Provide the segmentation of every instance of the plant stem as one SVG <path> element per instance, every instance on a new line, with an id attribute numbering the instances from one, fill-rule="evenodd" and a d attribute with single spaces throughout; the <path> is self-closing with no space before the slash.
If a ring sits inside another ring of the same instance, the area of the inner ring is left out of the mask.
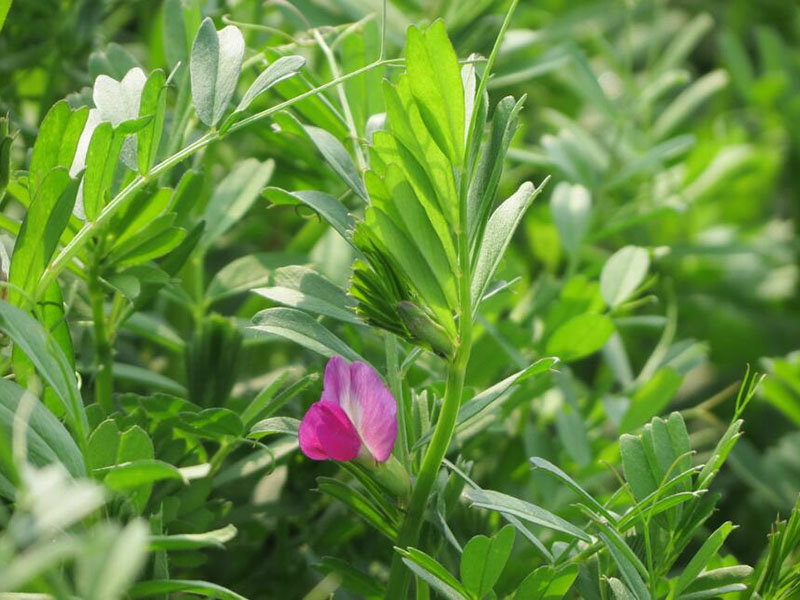
<path id="1" fill-rule="evenodd" d="M 339 97 L 340 104 L 342 108 L 347 126 L 351 137 L 355 155 L 359 169 L 365 169 L 367 166 L 366 161 L 359 143 L 358 132 L 348 100 L 344 85 L 338 85 L 336 90 Z M 333 52 L 320 34 L 318 29 L 314 29 L 313 34 L 319 45 L 325 55 L 333 76 L 334 80 L 341 80 L 341 74 Z"/>
<path id="2" fill-rule="evenodd" d="M 88 290 L 94 324 L 95 346 L 95 365 L 94 392 L 95 400 L 104 410 L 108 415 L 113 411 L 112 393 L 113 389 L 112 354 L 106 324 L 106 319 L 104 303 L 105 297 L 105 292 L 101 284 L 96 262 L 95 260 L 88 275 Z"/>
<path id="3" fill-rule="evenodd" d="M 442 461 L 448 449 L 455 428 L 458 411 L 460 407 L 467 362 L 469 357 L 469 344 L 460 345 L 448 370 L 448 376 L 443 405 L 432 437 L 423 459 L 422 465 L 413 489 L 407 513 L 397 539 L 396 546 L 404 549 L 417 543 L 429 497 Z M 409 580 L 409 574 L 399 554 L 395 553 L 392 563 L 390 576 L 385 598 L 390 599 L 406 599 Z"/>
<path id="4" fill-rule="evenodd" d="M 387 376 L 390 390 L 395 399 L 397 404 L 398 426 L 398 458 L 402 465 L 408 469 L 410 468 L 407 435 L 406 410 L 400 373 L 398 355 L 398 344 L 396 336 L 387 332 L 385 339 L 385 345 Z"/>

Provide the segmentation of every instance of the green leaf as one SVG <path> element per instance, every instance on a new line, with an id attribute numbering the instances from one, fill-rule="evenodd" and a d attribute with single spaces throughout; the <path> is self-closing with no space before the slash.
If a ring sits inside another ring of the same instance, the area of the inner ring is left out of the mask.
<path id="1" fill-rule="evenodd" d="M 497 208 L 488 221 L 484 235 L 479 247 L 478 256 L 473 272 L 473 278 L 471 284 L 471 293 L 473 305 L 476 309 L 499 265 L 517 227 L 527 209 L 546 184 L 547 179 L 537 188 L 529 182 L 522 184 L 515 194 L 510 197 Z"/>
<path id="2" fill-rule="evenodd" d="M 464 586 L 474 597 L 482 598 L 491 591 L 501 574 L 511 553 L 515 536 L 514 526 L 507 525 L 491 538 L 481 535 L 475 536 L 464 547 L 461 558 L 460 568 L 461 580 Z"/>
<path id="3" fill-rule="evenodd" d="M 341 580 L 342 586 L 357 595 L 357 597 L 367 600 L 380 600 L 384 597 L 385 591 L 372 577 L 355 568 L 345 561 L 334 557 L 323 557 L 319 563 L 315 565 L 315 568 L 327 574 L 333 574 Z"/>
<path id="4" fill-rule="evenodd" d="M 557 433 L 569 457 L 582 467 L 588 465 L 592 459 L 592 451 L 585 422 L 579 410 L 569 402 L 564 402 L 556 413 L 555 420 Z"/>
<path id="5" fill-rule="evenodd" d="M 418 248 L 445 294 L 449 303 L 454 306 L 456 302 L 456 284 L 452 275 L 457 269 L 457 258 L 452 238 L 439 211 L 434 209 L 417 196 L 412 186 L 406 179 L 402 169 L 395 164 L 388 164 L 383 178 L 378 177 L 375 172 L 368 172 L 366 176 L 368 189 L 373 206 L 386 213 L 392 220 Z"/>
<path id="6" fill-rule="evenodd" d="M 701 105 L 727 85 L 729 78 L 727 72 L 722 69 L 718 69 L 705 74 L 699 78 L 690 86 L 678 95 L 660 114 L 653 125 L 652 132 L 654 139 L 662 139 L 669 135 Z"/>
<path id="7" fill-rule="evenodd" d="M 217 32 L 212 20 L 207 17 L 201 24 L 194 41 L 191 52 L 190 67 L 192 98 L 199 119 L 209 127 L 215 126 L 223 116 L 234 92 L 239 77 L 245 46 L 244 38 L 237 27 L 230 25 Z"/>
<path id="8" fill-rule="evenodd" d="M 61 349 L 38 322 L 25 312 L 0 299 L 0 329 L 8 335 L 14 343 L 32 362 L 40 374 L 56 393 L 66 412 L 69 424 L 78 440 L 85 440 L 88 432 L 88 421 L 73 369 Z"/>
<path id="9" fill-rule="evenodd" d="M 524 98 L 516 102 L 513 97 L 509 96 L 504 98 L 498 103 L 493 116 L 491 133 L 488 146 L 484 150 L 469 189 L 467 206 L 470 242 L 482 238 L 485 225 L 495 201 L 507 151 L 517 127 Z M 467 123 L 470 115 L 466 115 Z M 480 145 L 475 143 L 476 148 Z"/>
<path id="10" fill-rule="evenodd" d="M 306 261 L 305 257 L 299 254 L 276 252 L 274 253 L 260 253 L 247 255 L 233 261 L 221 269 L 212 279 L 206 291 L 206 300 L 210 303 L 272 283 L 274 274 L 277 269 Z"/>
<path id="11" fill-rule="evenodd" d="M 570 319 L 553 332 L 546 344 L 546 352 L 559 357 L 562 361 L 569 362 L 588 356 L 599 350 L 607 342 L 614 330 L 614 326 L 610 318 L 605 315 L 590 313 L 585 313 Z"/>
<path id="12" fill-rule="evenodd" d="M 477 394 L 469 400 L 463 403 L 458 412 L 456 427 L 456 433 L 471 419 L 482 413 L 485 409 L 491 405 L 514 385 L 538 374 L 546 372 L 552 368 L 559 361 L 552 357 L 546 357 L 536 361 L 528 367 L 506 378 Z M 431 439 L 434 429 L 430 428 L 420 437 L 414 446 L 414 450 L 421 447 Z"/>
<path id="13" fill-rule="evenodd" d="M 169 225 L 175 215 L 164 215 L 171 218 L 162 221 L 163 229 L 159 231 L 153 230 L 148 234 L 156 234 L 130 239 L 131 243 L 120 246 L 111 254 L 110 258 L 118 269 L 134 265 L 138 265 L 165 256 L 180 245 L 186 237 L 186 230 Z"/>
<path id="14" fill-rule="evenodd" d="M 143 598 L 175 593 L 188 593 L 218 600 L 246 600 L 248 599 L 222 586 L 204 581 L 175 579 L 165 580 L 155 579 L 134 584 L 128 591 L 128 595 L 132 598 Z"/>
<path id="15" fill-rule="evenodd" d="M 2 124 L 7 122 L 6 118 L 0 118 L 0 194 L 4 193 L 10 180 L 11 174 L 11 153 L 12 145 L 14 140 L 11 136 L 3 135 L 2 130 L 8 128 Z"/>
<path id="16" fill-rule="evenodd" d="M 272 202 L 277 205 L 289 205 L 304 204 L 316 212 L 326 221 L 347 241 L 352 244 L 352 239 L 353 220 L 345 206 L 336 198 L 323 192 L 311 191 L 288 192 L 282 189 L 274 187 L 267 187 L 264 191 L 264 195 Z"/>
<path id="17" fill-rule="evenodd" d="M 664 71 L 681 65 L 695 48 L 707 35 L 714 25 L 714 19 L 707 13 L 700 13 L 695 16 L 687 23 L 683 25 L 671 39 L 669 44 L 661 53 L 658 61 L 654 68 L 656 72 Z"/>
<path id="18" fill-rule="evenodd" d="M 703 570 L 722 547 L 725 540 L 734 528 L 733 524 L 729 521 L 724 523 L 707 538 L 683 570 L 675 583 L 672 594 L 676 597 L 680 595 L 688 586 L 694 582 Z"/>
<path id="19" fill-rule="evenodd" d="M 609 586 L 610 586 L 616 600 L 636 600 L 636 598 L 625 585 L 623 582 L 618 579 L 612 577 L 608 579 Z"/>
<path id="20" fill-rule="evenodd" d="M 280 434 L 297 436 L 300 423 L 300 421 L 296 419 L 288 417 L 271 417 L 258 422 L 251 429 L 247 437 L 258 439 L 269 435 Z"/>
<path id="21" fill-rule="evenodd" d="M 70 110 L 69 105 L 64 99 L 53 105 L 47 113 L 41 123 L 32 152 L 29 173 L 30 197 L 35 197 L 43 181 L 53 168 L 60 166 L 69 169 L 72 165 L 80 137 L 88 118 L 89 110 L 85 108 L 75 111 Z"/>
<path id="22" fill-rule="evenodd" d="M 326 357 L 331 357 L 338 354 L 351 361 L 356 360 L 364 360 L 357 353 L 322 325 L 302 311 L 289 308 L 274 308 L 259 312 L 253 318 L 253 329 L 262 332 L 280 336 L 295 342 Z"/>
<path id="23" fill-rule="evenodd" d="M 273 287 L 255 288 L 253 292 L 274 302 L 309 312 L 315 315 L 325 315 L 346 322 L 357 324 L 361 323 L 353 311 L 355 303 L 343 290 L 316 272 L 308 268 L 300 266 L 286 266 L 276 270 L 273 277 Z"/>
<path id="24" fill-rule="evenodd" d="M 2 29 L 11 6 L 12 0 L 0 0 L 0 32 Z"/>
<path id="25" fill-rule="evenodd" d="M 107 468 L 109 472 L 105 475 L 104 482 L 108 487 L 114 490 L 125 490 L 149 484 L 163 480 L 177 480 L 185 483 L 186 479 L 179 469 L 172 465 L 163 461 L 152 459 L 141 459 L 120 464 Z"/>
<path id="26" fill-rule="evenodd" d="M 78 183 L 70 178 L 65 167 L 55 167 L 41 182 L 26 214 L 15 243 L 8 275 L 8 282 L 13 286 L 8 293 L 9 302 L 17 306 L 28 307 L 27 299 L 16 288 L 29 295 L 33 293 L 45 269 L 48 265 L 57 247 L 61 236 L 68 224 L 73 209 L 78 188 Z"/>
<path id="27" fill-rule="evenodd" d="M 187 29 L 188 12 L 184 7 L 182 0 L 165 0 L 164 5 L 163 41 L 168 67 L 173 70 L 178 63 L 188 64 L 190 50 Z M 189 30 L 194 31 L 196 27 Z"/>
<path id="28" fill-rule="evenodd" d="M 619 429 L 620 433 L 626 433 L 642 425 L 654 416 L 660 414 L 668 407 L 670 402 L 677 392 L 683 380 L 682 376 L 670 368 L 666 367 L 659 371 L 634 394 L 630 406 L 620 422 Z"/>
<path id="29" fill-rule="evenodd" d="M 87 452 L 90 469 L 96 474 L 104 473 L 110 468 L 135 461 L 152 460 L 154 456 L 154 446 L 149 436 L 143 429 L 136 425 L 121 433 L 114 420 L 108 419 L 96 427 L 89 439 Z M 144 511 L 152 490 L 151 482 L 147 481 L 138 486 L 131 486 L 126 495 L 135 513 L 140 514 Z"/>
<path id="30" fill-rule="evenodd" d="M 89 600 L 102 600 L 120 598 L 139 574 L 147 558 L 148 527 L 145 521 L 137 519 L 130 522 L 121 530 L 111 527 L 100 529 L 101 535 L 97 535 L 97 529 L 93 542 L 78 558 L 78 573 L 77 577 L 80 597 Z"/>
<path id="31" fill-rule="evenodd" d="M 606 262 L 601 273 L 600 284 L 603 297 L 609 307 L 614 308 L 629 299 L 645 278 L 649 267 L 649 254 L 645 249 L 634 246 L 625 246 L 613 254 Z"/>
<path id="32" fill-rule="evenodd" d="M 21 402 L 30 403 L 32 407 L 28 417 L 26 430 L 27 448 L 27 458 L 34 466 L 42 466 L 55 462 L 61 462 L 72 476 L 77 477 L 86 475 L 86 469 L 81 451 L 62 424 L 40 401 L 30 394 L 23 400 L 26 391 L 14 382 L 0 378 L 0 439 L 11 441 L 15 419 Z"/>
<path id="33" fill-rule="evenodd" d="M 739 590 L 743 591 L 747 586 L 742 585 L 752 576 L 754 569 L 747 565 L 733 565 L 735 566 L 723 567 L 704 571 L 685 589 L 685 593 L 679 597 L 686 598 L 691 594 L 693 598 L 700 598 L 699 594 L 704 593 L 708 595 L 704 597 L 715 597 L 722 594 L 719 590 L 732 586 L 739 586 Z"/>
<path id="34" fill-rule="evenodd" d="M 592 538 L 583 531 L 565 520 L 540 507 L 516 498 L 495 491 L 474 489 L 464 489 L 464 495 L 474 506 L 512 515 L 546 528 L 561 532 L 584 541 L 591 542 Z"/>
<path id="35" fill-rule="evenodd" d="M 135 365 L 115 362 L 113 366 L 113 371 L 115 379 L 131 382 L 143 388 L 158 392 L 158 391 L 179 396 L 185 396 L 187 392 L 186 388 L 174 380 L 151 369 L 142 367 Z"/>
<path id="36" fill-rule="evenodd" d="M 167 212 L 172 202 L 172 189 L 164 187 L 134 196 L 129 204 L 119 211 L 112 220 L 111 232 L 109 237 L 111 249 L 117 249 L 124 244 L 135 245 L 142 242 L 142 236 L 152 237 L 164 222 L 174 223 L 175 217 L 169 217 Z"/>
<path id="37" fill-rule="evenodd" d="M 97 51 L 92 53 L 89 58 L 89 74 L 92 79 L 104 75 L 116 80 L 122 80 L 129 71 L 138 67 L 139 64 L 135 57 L 124 47 L 112 42 L 102 51 Z"/>
<path id="38" fill-rule="evenodd" d="M 642 562 L 618 532 L 601 517 L 581 504 L 580 509 L 594 521 L 594 526 L 599 530 L 598 535 L 606 546 L 610 554 L 616 563 L 625 582 L 639 599 L 649 599 L 649 592 L 642 578 L 649 579 L 649 572 Z"/>
<path id="39" fill-rule="evenodd" d="M 403 75 L 395 86 L 384 80 L 383 88 L 390 131 L 376 131 L 373 135 L 373 167 L 395 163 L 401 166 L 406 178 L 412 186 L 416 195 L 424 206 L 434 228 L 443 240 L 449 232 L 448 224 L 454 228 L 457 218 L 458 194 L 453 172 L 453 165 L 435 142 L 423 121 L 411 91 L 408 76 Z"/>
<path id="40" fill-rule="evenodd" d="M 352 191 L 358 195 L 363 201 L 368 202 L 369 198 L 360 175 L 350 156 L 345 148 L 339 140 L 326 130 L 312 126 L 303 126 L 304 130 L 327 162 Z"/>
<path id="41" fill-rule="evenodd" d="M 400 554 L 404 563 L 409 569 L 439 592 L 446 600 L 470 600 L 470 593 L 459 583 L 457 579 L 433 558 L 421 551 L 414 548 L 406 550 L 395 548 Z"/>
<path id="42" fill-rule="evenodd" d="M 272 176 L 275 164 L 273 160 L 268 160 L 263 163 L 251 158 L 240 162 L 222 181 L 215 190 L 205 212 L 206 227 L 202 242 L 205 247 L 209 247 L 232 226 L 240 221 L 258 198 L 262 190 Z"/>
<path id="43" fill-rule="evenodd" d="M 166 109 L 167 92 L 165 72 L 159 69 L 152 72 L 149 76 L 142 91 L 139 112 L 141 118 L 152 114 L 152 119 L 143 129 L 138 132 L 137 141 L 137 158 L 139 173 L 145 175 L 149 172 L 155 162 L 157 156 L 162 134 Z"/>
<path id="44" fill-rule="evenodd" d="M 299 394 L 305 391 L 319 379 L 319 374 L 313 372 L 305 375 L 278 393 L 278 390 L 294 369 L 287 367 L 274 378 L 250 403 L 240 415 L 245 425 L 250 425 L 259 417 L 269 417 L 274 414 Z"/>
<path id="45" fill-rule="evenodd" d="M 547 565 L 538 568 L 523 580 L 514 596 L 514 600 L 560 600 L 568 593 L 578 575 L 578 565 L 568 565 L 557 567 Z"/>
<path id="46" fill-rule="evenodd" d="M 657 488 L 657 483 L 650 468 L 641 438 L 628 434 L 624 434 L 619 438 L 620 451 L 625 477 L 629 484 L 636 500 L 640 501 L 645 498 Z"/>
<path id="47" fill-rule="evenodd" d="M 92 432 L 89 438 L 87 446 L 87 459 L 90 470 L 102 469 L 117 464 L 117 459 L 120 437 L 119 429 L 116 423 L 113 419 L 107 419 L 98 425 Z"/>
<path id="48" fill-rule="evenodd" d="M 372 502 L 366 495 L 339 480 L 327 477 L 317 477 L 318 491 L 327 494 L 341 501 L 347 508 L 389 539 L 393 541 L 397 535 L 397 529 L 395 525 L 387 520 L 385 516 Z"/>
<path id="49" fill-rule="evenodd" d="M 586 503 L 601 514 L 608 520 L 613 522 L 614 519 L 609 511 L 598 501 L 585 490 L 573 479 L 558 467 L 545 459 L 540 457 L 532 457 L 529 459 L 534 469 L 541 469 L 549 473 L 559 479 L 569 487 Z"/>
<path id="50" fill-rule="evenodd" d="M 167 535 L 150 535 L 149 548 L 151 552 L 160 550 L 173 551 L 193 550 L 205 548 L 209 548 L 224 549 L 224 545 L 235 537 L 239 531 L 234 525 L 230 524 L 222 528 L 202 533 L 195 533 Z"/>
<path id="51" fill-rule="evenodd" d="M 651 596 L 635 565 L 631 562 L 631 558 L 636 558 L 629 546 L 620 538 L 613 538 L 609 537 L 608 532 L 611 528 L 606 527 L 606 533 L 598 533 L 598 535 L 605 545 L 609 553 L 616 564 L 623 579 L 626 585 L 633 593 L 635 600 L 650 600 Z M 640 560 L 635 563 L 640 566 Z"/>
<path id="52" fill-rule="evenodd" d="M 418 27 L 410 27 L 407 33 L 406 64 L 411 90 L 419 108 L 423 121 L 438 145 L 453 165 L 460 165 L 465 141 L 465 109 L 463 88 L 457 56 L 447 35 L 445 24 L 442 20 L 437 20 L 423 32 Z"/>
<path id="53" fill-rule="evenodd" d="M 104 206 L 111 188 L 114 173 L 122 146 L 123 136 L 115 132 L 111 122 L 103 122 L 98 125 L 93 132 L 86 156 L 86 169 L 83 180 L 82 195 L 82 203 L 83 213 L 87 221 L 94 221 Z"/>
<path id="54" fill-rule="evenodd" d="M 561 182 L 555 188 L 551 196 L 550 207 L 553 219 L 558 230 L 561 243 L 568 252 L 574 253 L 579 250 L 590 225 L 592 203 L 591 196 L 586 188 L 579 184 L 571 185 L 565 182 Z"/>
<path id="55" fill-rule="evenodd" d="M 243 111 L 247 109 L 254 99 L 267 90 L 278 83 L 288 78 L 295 76 L 305 64 L 305 57 L 293 55 L 280 57 L 263 71 L 250 86 L 237 107 L 235 112 Z"/>
<path id="56" fill-rule="evenodd" d="M 244 426 L 238 415 L 229 409 L 218 407 L 205 409 L 199 412 L 181 412 L 176 427 L 193 433 L 198 436 L 213 440 L 221 440 L 227 438 L 237 438 L 241 436 L 244 430 Z"/>

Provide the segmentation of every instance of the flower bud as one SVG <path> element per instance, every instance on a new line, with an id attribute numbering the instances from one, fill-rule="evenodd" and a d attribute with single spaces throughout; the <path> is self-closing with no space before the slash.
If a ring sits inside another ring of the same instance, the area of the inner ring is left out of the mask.
<path id="1" fill-rule="evenodd" d="M 452 356 L 454 349 L 453 342 L 443 327 L 433 321 L 429 315 L 414 303 L 407 301 L 400 301 L 396 307 L 403 322 L 413 336 L 430 347 L 438 355 L 446 358 Z"/>

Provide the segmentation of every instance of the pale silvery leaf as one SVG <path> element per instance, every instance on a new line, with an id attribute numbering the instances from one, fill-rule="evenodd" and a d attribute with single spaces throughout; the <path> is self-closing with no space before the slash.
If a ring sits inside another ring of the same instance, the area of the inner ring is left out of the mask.
<path id="1" fill-rule="evenodd" d="M 645 278 L 649 268 L 650 261 L 648 251 L 644 248 L 633 246 L 625 246 L 613 254 L 606 262 L 602 270 L 600 280 L 601 292 L 606 303 L 610 307 L 615 307 L 628 300 Z"/>
<path id="2" fill-rule="evenodd" d="M 217 32 L 211 19 L 206 18 L 201 25 L 193 44 L 190 62 L 190 76 L 193 102 L 199 118 L 203 123 L 211 127 L 217 124 L 223 115 L 232 96 L 239 76 L 244 53 L 244 38 L 236 26 L 228 26 Z"/>
<path id="3" fill-rule="evenodd" d="M 105 75 L 98 76 L 95 81 L 93 93 L 93 99 L 102 120 L 110 123 L 115 127 L 126 121 L 138 118 L 142 93 L 147 77 L 141 68 L 136 67 L 129 70 L 121 81 L 117 81 Z M 137 168 L 136 159 L 136 141 L 134 136 L 129 136 L 125 139 L 120 155 L 121 159 L 125 165 L 134 170 Z"/>
<path id="4" fill-rule="evenodd" d="M 498 267 L 517 227 L 527 209 L 546 184 L 548 178 L 537 188 L 530 182 L 523 183 L 514 194 L 504 201 L 492 214 L 486 226 L 474 269 L 471 285 L 471 292 L 474 309 L 477 307 Z"/>
<path id="5" fill-rule="evenodd" d="M 588 228 L 591 211 L 591 197 L 587 189 L 579 184 L 571 185 L 565 182 L 561 182 L 555 188 L 551 197 L 551 212 L 563 245 L 568 252 L 573 253 L 579 249 Z"/>
<path id="6" fill-rule="evenodd" d="M 381 131 L 386 129 L 387 118 L 385 112 L 381 113 L 377 113 L 370 116 L 367 121 L 365 129 L 365 135 L 368 143 L 372 144 L 374 133 L 377 131 Z"/>
<path id="7" fill-rule="evenodd" d="M 115 127 L 126 121 L 138 118 L 142 93 L 147 77 L 141 68 L 136 67 L 129 70 L 120 82 L 106 75 L 99 75 L 95 80 L 92 97 L 96 107 L 90 110 L 86 123 L 80 137 L 69 173 L 74 179 L 86 166 L 86 159 L 90 142 L 95 129 L 101 122 L 109 122 Z M 128 136 L 124 142 L 120 155 L 124 164 L 131 169 L 136 170 L 136 136 Z M 83 182 L 81 181 L 77 195 L 73 214 L 84 221 L 85 215 L 83 204 Z"/>
<path id="8" fill-rule="evenodd" d="M 93 100 L 100 114 L 102 121 L 108 121 L 115 127 L 127 120 L 136 119 L 139 115 L 141 96 L 147 77 L 141 68 L 136 67 L 128 71 L 121 81 L 117 81 L 106 75 L 99 75 L 95 80 L 93 92 Z"/>
<path id="9" fill-rule="evenodd" d="M 246 110 L 253 100 L 262 93 L 278 83 L 297 74 L 305 63 L 305 58 L 298 56 L 287 56 L 279 58 L 265 69 L 252 84 L 243 97 L 236 109 L 236 112 Z"/>

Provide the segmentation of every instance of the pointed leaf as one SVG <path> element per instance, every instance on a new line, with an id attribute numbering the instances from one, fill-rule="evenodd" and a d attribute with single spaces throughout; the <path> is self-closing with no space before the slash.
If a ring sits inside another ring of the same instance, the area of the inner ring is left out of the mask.
<path id="1" fill-rule="evenodd" d="M 245 46 L 243 37 L 239 29 L 230 25 L 217 32 L 212 19 L 206 18 L 202 23 L 192 46 L 190 64 L 192 99 L 199 118 L 207 126 L 212 127 L 217 124 L 225 112 L 235 89 L 239 77 Z"/>
<path id="2" fill-rule="evenodd" d="M 537 189 L 529 182 L 522 184 L 515 194 L 502 203 L 495 211 L 487 223 L 485 233 L 481 242 L 471 284 L 471 293 L 473 306 L 477 306 L 499 265 L 515 231 L 517 226 L 531 203 L 541 191 L 547 180 L 540 185 Z"/>

